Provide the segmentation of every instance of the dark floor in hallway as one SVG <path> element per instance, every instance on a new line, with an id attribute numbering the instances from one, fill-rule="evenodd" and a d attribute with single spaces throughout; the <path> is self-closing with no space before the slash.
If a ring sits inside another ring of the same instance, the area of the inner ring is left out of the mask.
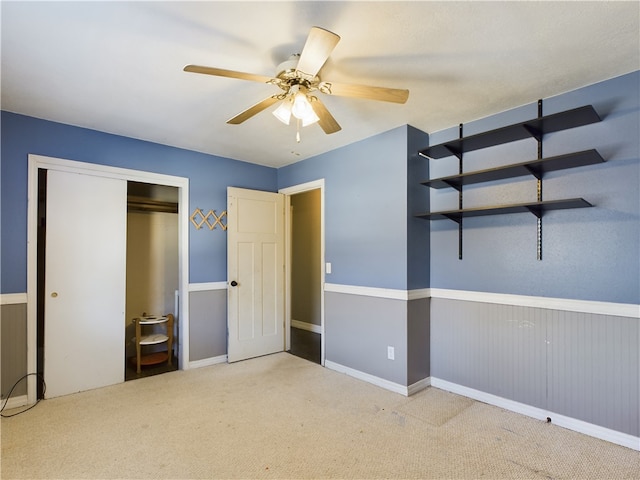
<path id="1" fill-rule="evenodd" d="M 289 352 L 294 355 L 319 364 L 321 363 L 321 334 L 302 329 L 291 327 L 291 347 Z"/>

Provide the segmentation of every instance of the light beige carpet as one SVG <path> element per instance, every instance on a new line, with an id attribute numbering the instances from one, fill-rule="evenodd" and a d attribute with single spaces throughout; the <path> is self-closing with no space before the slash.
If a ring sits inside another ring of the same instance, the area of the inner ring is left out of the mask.
<path id="1" fill-rule="evenodd" d="M 107 478 L 140 479 L 262 478 L 266 479 L 381 478 L 442 478 L 609 479 L 640 478 L 640 453 L 635 451 L 430 387 L 407 398 L 284 353 L 231 364 L 223 364 L 187 371 L 179 371 L 41 402 L 33 410 L 13 418 L 2 419 L 2 479 L 92 479 Z"/>

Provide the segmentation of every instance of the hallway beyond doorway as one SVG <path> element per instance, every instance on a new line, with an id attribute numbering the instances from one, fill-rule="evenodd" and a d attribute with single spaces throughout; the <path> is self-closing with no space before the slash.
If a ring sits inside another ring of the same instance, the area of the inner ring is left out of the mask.
<path id="1" fill-rule="evenodd" d="M 312 362 L 319 364 L 321 363 L 321 334 L 306 330 L 293 327 L 291 329 L 291 346 L 289 353 Z"/>

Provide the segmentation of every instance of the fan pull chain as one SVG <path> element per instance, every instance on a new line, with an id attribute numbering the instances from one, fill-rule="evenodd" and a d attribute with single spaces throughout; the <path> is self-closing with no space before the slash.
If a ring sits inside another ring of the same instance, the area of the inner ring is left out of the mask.
<path id="1" fill-rule="evenodd" d="M 297 128 L 296 137 L 297 143 L 300 143 L 301 139 L 300 132 L 300 124 L 301 120 L 299 119 L 297 119 Z"/>

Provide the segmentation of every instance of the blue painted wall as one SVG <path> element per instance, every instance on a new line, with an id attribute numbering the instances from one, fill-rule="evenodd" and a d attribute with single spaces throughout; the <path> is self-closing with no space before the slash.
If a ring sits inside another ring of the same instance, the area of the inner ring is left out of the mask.
<path id="1" fill-rule="evenodd" d="M 65 159 L 165 174 L 189 178 L 190 194 L 190 212 L 199 207 L 206 212 L 213 209 L 220 213 L 226 209 L 226 186 L 234 186 L 261 190 L 276 191 L 277 170 L 233 160 L 43 120 L 2 111 L 1 121 L 1 254 L 1 293 L 26 293 L 27 235 L 27 193 L 28 153 Z M 190 224 L 189 236 L 190 256 L 190 283 L 226 281 L 226 234 L 218 228 L 212 231 L 206 227 L 198 231 Z"/>
<path id="2" fill-rule="evenodd" d="M 536 218 L 531 214 L 518 214 L 464 219 L 463 260 L 458 260 L 458 225 L 448 220 L 431 221 L 431 287 L 439 288 L 638 304 L 640 296 L 640 71 L 629 74 L 563 94 L 543 101 L 545 115 L 591 104 L 604 120 L 598 123 L 546 135 L 543 142 L 544 157 L 596 148 L 607 161 L 603 164 L 555 172 L 547 175 L 543 181 L 543 198 L 547 200 L 582 197 L 594 204 L 594 208 L 550 212 L 543 217 L 543 261 L 536 260 Z M 523 177 L 515 179 L 464 187 L 464 206 L 468 207 L 536 200 L 536 179 Z M 537 143 L 533 140 L 525 140 L 464 155 L 464 170 L 470 171 L 529 160 L 537 158 Z M 536 102 L 464 125 L 464 134 L 469 135 L 537 117 L 537 106 Z M 457 191 L 431 190 L 431 210 L 457 209 Z M 430 161 L 431 178 L 457 173 L 458 161 L 455 157 Z M 458 137 L 458 126 L 430 134 L 430 140 L 433 145 Z"/>
<path id="3" fill-rule="evenodd" d="M 416 153 L 429 143 L 429 135 L 409 125 L 407 133 L 407 195 L 408 203 L 407 236 L 408 255 L 407 260 L 407 273 L 408 277 L 407 286 L 409 290 L 426 288 L 430 287 L 430 224 L 422 219 L 416 218 L 415 214 L 419 212 L 428 211 L 430 203 L 430 191 L 419 183 L 429 178 L 429 161 Z"/>
<path id="4" fill-rule="evenodd" d="M 412 223 L 417 238 L 422 237 L 425 249 L 416 265 L 422 265 L 411 269 L 411 284 L 426 287 L 428 283 L 428 226 L 416 226 L 409 205 L 407 181 L 410 172 L 407 156 L 410 139 L 412 151 L 417 138 L 426 143 L 428 136 L 406 125 L 335 150 L 279 169 L 278 174 L 278 187 L 283 188 L 319 179 L 325 179 L 325 260 L 332 263 L 332 273 L 326 276 L 326 282 L 346 285 L 396 289 L 408 289 L 410 284 L 407 261 L 409 255 L 408 232 L 408 222 Z M 421 194 L 416 194 L 411 199 L 411 206 L 428 200 Z M 425 173 L 423 164 L 418 163 L 410 171 L 416 175 Z"/>
<path id="5" fill-rule="evenodd" d="M 640 304 L 640 72 L 636 72 L 544 100 L 545 115 L 591 103 L 603 118 L 603 122 L 545 136 L 544 156 L 597 148 L 608 162 L 549 174 L 544 181 L 545 200 L 581 196 L 595 204 L 595 208 L 550 212 L 543 219 L 543 261 L 536 260 L 536 223 L 533 215 L 505 215 L 464 220 L 464 260 L 458 260 L 457 224 L 444 220 L 429 222 L 412 218 L 413 214 L 428 210 L 456 207 L 458 193 L 431 190 L 418 184 L 422 180 L 458 172 L 455 157 L 427 162 L 414 156 L 417 150 L 458 136 L 458 126 L 428 135 L 407 125 L 278 170 L 9 113 L 2 111 L 2 222 L 2 293 L 26 292 L 26 213 L 28 153 L 188 177 L 190 181 L 190 208 L 224 210 L 227 185 L 271 191 L 321 178 L 325 178 L 325 259 L 333 265 L 333 273 L 325 278 L 329 283 L 399 289 L 440 288 Z M 191 283 L 226 280 L 226 236 L 222 232 L 190 229 Z M 536 199 L 536 181 L 531 177 L 465 187 L 465 206 L 488 205 Z M 537 156 L 536 141 L 527 140 L 464 155 L 466 171 L 531 159 Z M 464 125 L 466 135 L 537 116 L 536 102 Z"/>

